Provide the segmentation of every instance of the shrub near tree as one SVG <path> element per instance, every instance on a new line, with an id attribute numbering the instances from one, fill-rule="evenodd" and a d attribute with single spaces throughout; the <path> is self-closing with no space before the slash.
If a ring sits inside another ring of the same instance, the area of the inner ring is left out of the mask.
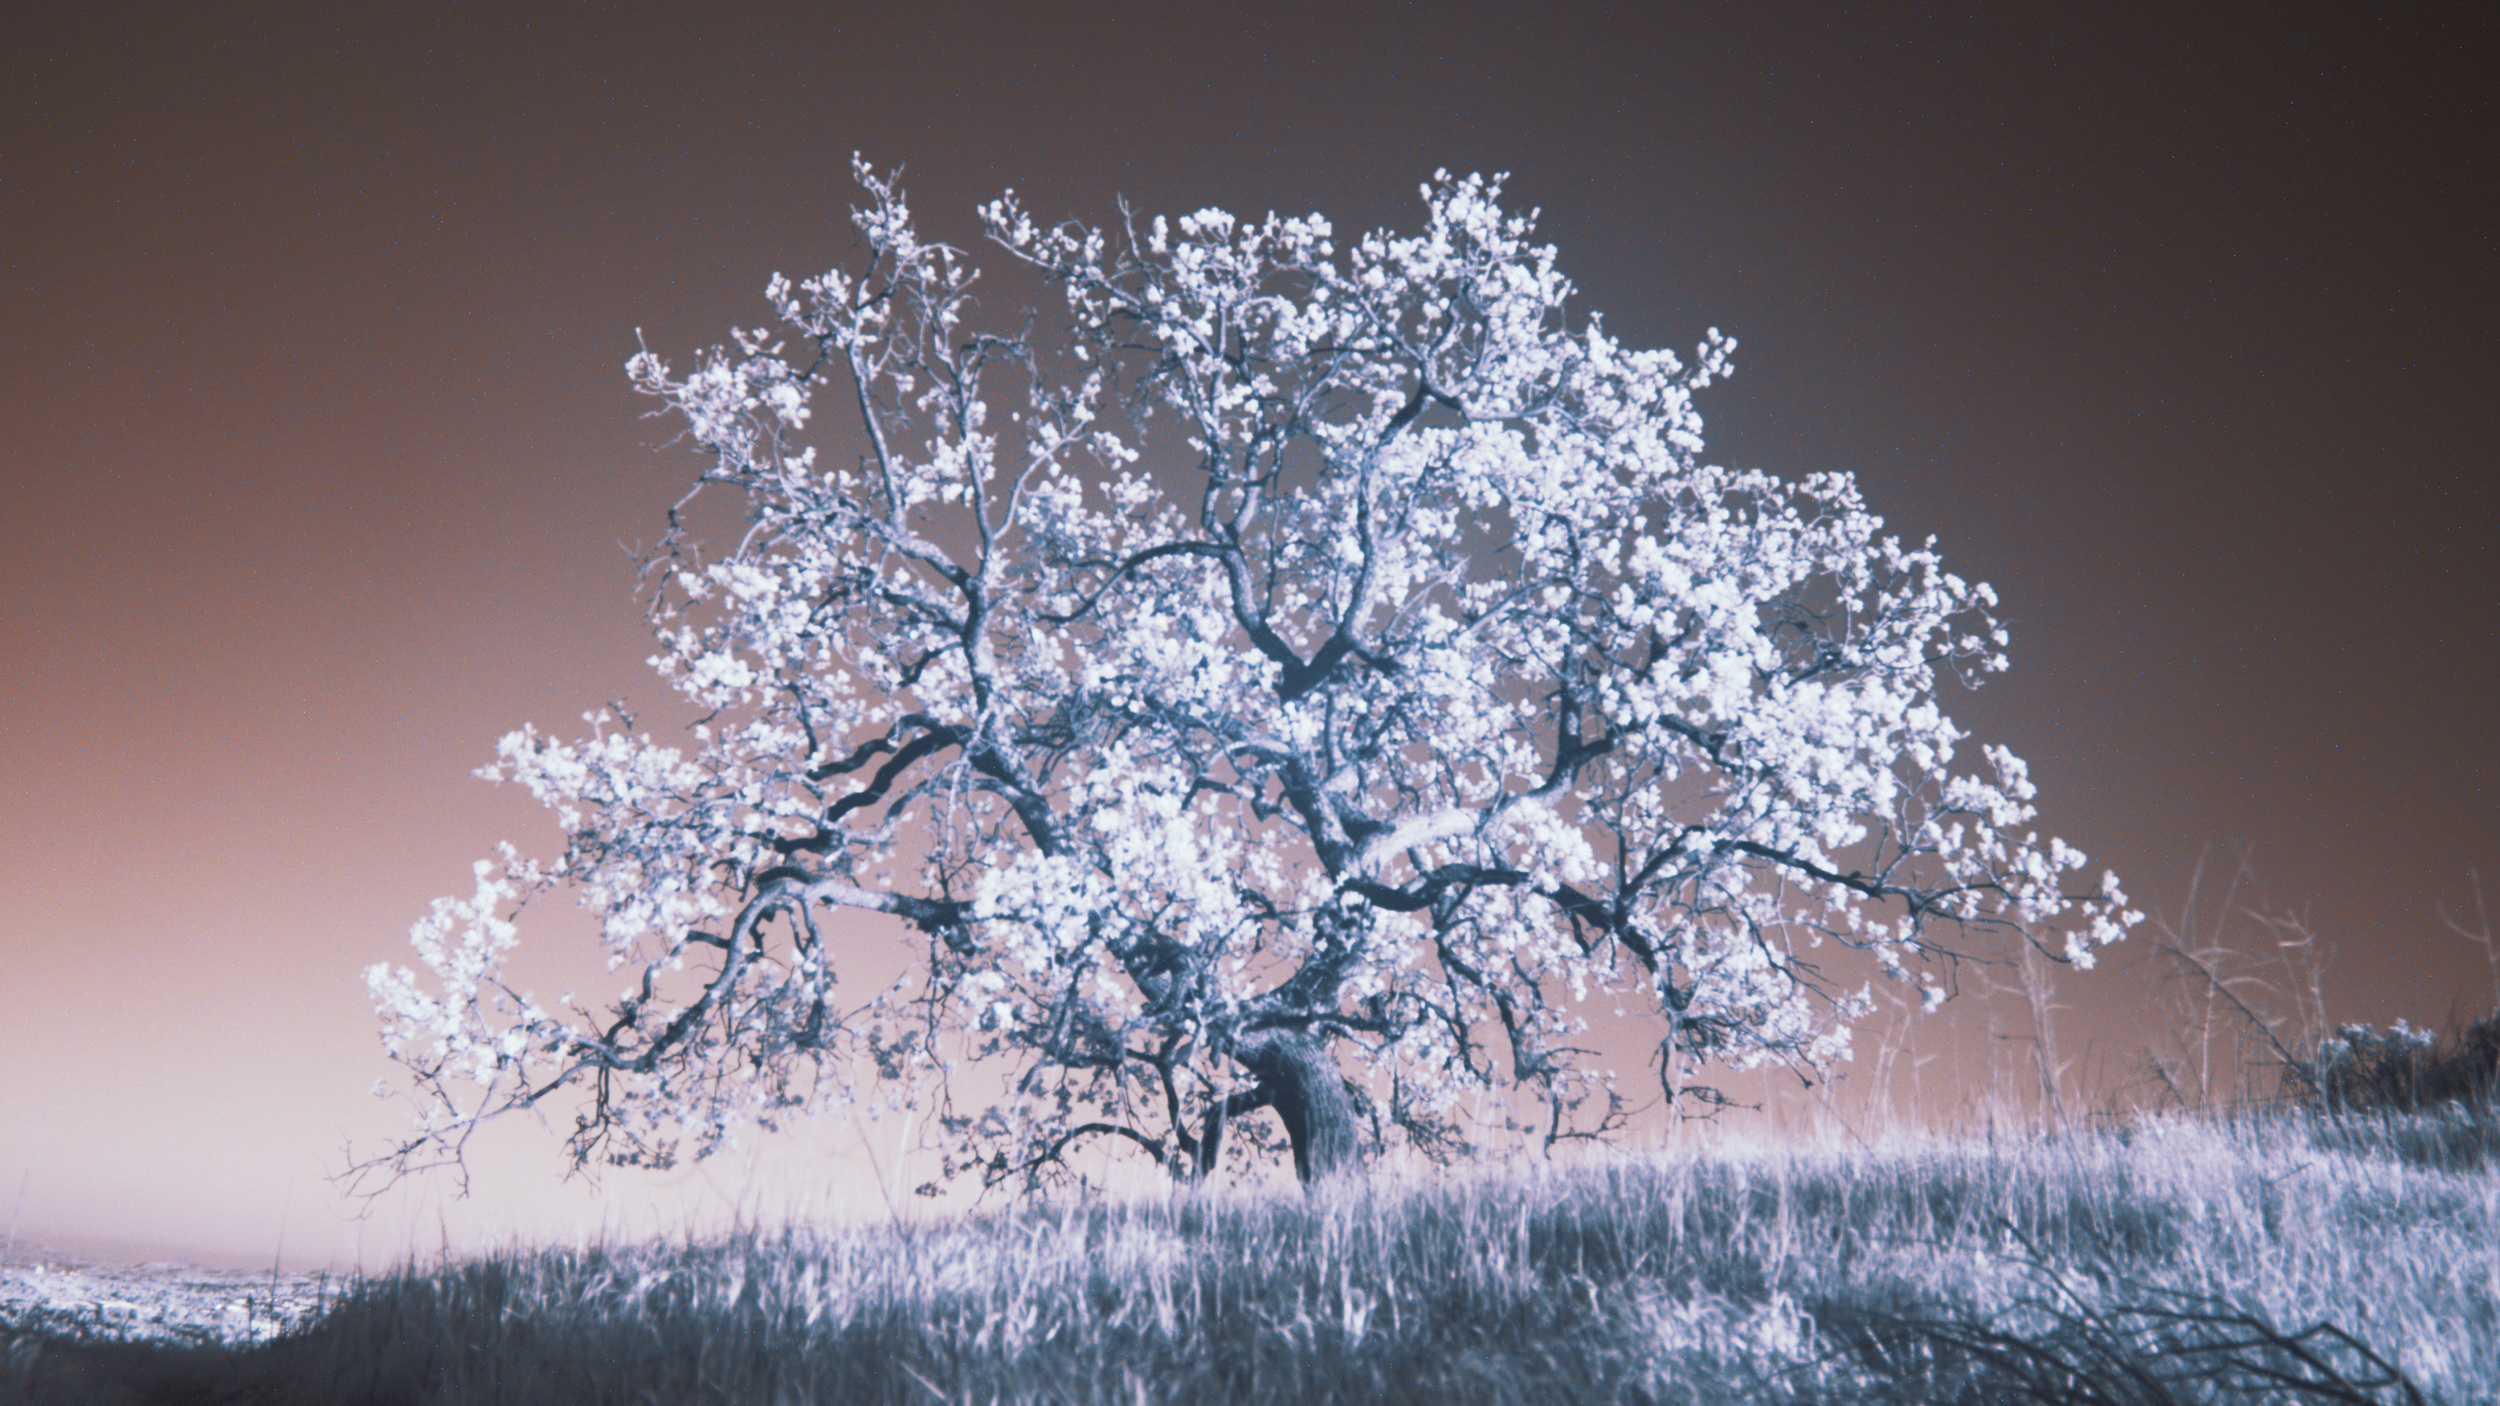
<path id="1" fill-rule="evenodd" d="M 562 1098 L 575 1160 L 658 1165 L 853 1091 L 859 1068 L 909 1086 L 986 1066 L 1001 1094 L 939 1108 L 949 1171 L 1028 1186 L 1067 1174 L 1072 1150 L 1110 1143 L 1194 1180 L 1245 1152 L 1270 1109 L 1305 1180 L 1340 1172 L 1382 1143 L 1442 1154 L 1471 1136 L 1461 1101 L 1543 1109 L 1523 1130 L 1547 1140 L 1605 1133 L 1627 1105 L 1576 1045 L 1579 1001 L 1604 993 L 1653 1021 L 1663 1080 L 1680 1090 L 1707 1068 L 1841 1060 L 1872 992 L 1817 966 L 1818 945 L 1943 1000 L 1936 960 L 1974 930 L 2017 930 L 2080 964 L 2135 921 L 2114 878 L 2065 893 L 2083 855 L 2037 833 L 2024 764 L 1998 746 L 1967 756 L 1936 687 L 2006 667 L 1992 594 L 1881 531 L 1847 473 L 1782 478 L 1706 464 L 1693 394 L 1728 373 L 1734 341 L 1713 331 L 1690 362 L 1565 315 L 1570 286 L 1494 180 L 1434 178 L 1421 232 L 1339 239 L 1322 217 L 1037 225 L 1011 194 L 980 212 L 989 241 L 1064 297 L 1059 312 L 976 328 L 971 257 L 917 235 L 897 184 L 860 164 L 859 265 L 767 289 L 782 330 L 741 332 L 681 374 L 646 350 L 627 365 L 703 454 L 691 492 L 738 498 L 748 526 L 708 557 L 679 510 L 645 577 L 661 676 L 706 719 L 673 743 L 606 712 L 575 742 L 517 731 L 485 774 L 526 785 L 560 820 L 567 845 L 552 863 L 504 850 L 412 934 L 423 968 L 370 972 L 386 1038 L 424 1112 L 409 1138 L 368 1166 L 396 1173 L 452 1156 L 480 1120 Z M 517 909 L 551 890 L 577 895 L 629 983 L 606 1008 L 540 1003 L 503 980 Z M 904 919 L 917 959 L 893 990 L 854 991 L 838 971 L 845 908 Z M 844 434 L 811 440 L 820 409 L 843 417 Z"/>
<path id="2" fill-rule="evenodd" d="M 2445 1041 L 2402 1020 L 2386 1031 L 2359 1024 L 2346 1025 L 2322 1041 L 2314 1058 L 2291 1064 L 2291 1085 L 2299 1101 L 2321 1112 L 2415 1112 L 2445 1108 L 2492 1111 L 2500 1084 L 2500 1013 L 2463 1028 Z"/>

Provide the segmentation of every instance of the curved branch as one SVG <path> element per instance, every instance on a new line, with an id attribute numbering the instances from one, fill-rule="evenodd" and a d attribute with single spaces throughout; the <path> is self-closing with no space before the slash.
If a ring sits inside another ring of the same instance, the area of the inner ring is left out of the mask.
<path id="1" fill-rule="evenodd" d="M 1167 1165 L 1167 1155 L 1161 1141 L 1124 1125 L 1101 1122 L 1090 1122 L 1065 1131 L 1053 1140 L 1047 1148 L 1016 1168 L 1016 1172 L 1028 1175 L 1045 1164 L 1058 1161 L 1068 1144 L 1083 1136 L 1099 1134 L 1126 1137 L 1146 1150 L 1160 1166 Z"/>

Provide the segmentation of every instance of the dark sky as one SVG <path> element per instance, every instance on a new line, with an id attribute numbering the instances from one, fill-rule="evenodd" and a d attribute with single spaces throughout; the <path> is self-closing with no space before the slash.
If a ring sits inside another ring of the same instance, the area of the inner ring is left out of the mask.
<path id="1" fill-rule="evenodd" d="M 693 465 L 621 375 L 637 331 L 672 360 L 763 318 L 766 276 L 820 272 L 848 251 L 849 153 L 904 166 L 925 231 L 969 244 L 973 204 L 1013 185 L 1038 213 L 1323 211 L 1343 230 L 1413 224 L 1433 169 L 1506 171 L 1591 307 L 1628 343 L 1687 347 L 1713 324 L 1742 338 L 1737 377 L 1707 395 L 1712 458 L 1793 473 L 1846 468 L 1903 536 L 1937 535 L 1949 567 L 2001 591 L 2016 666 L 1954 715 L 2031 759 L 2046 827 L 2118 870 L 2140 906 L 2176 919 L 2201 855 L 2213 882 L 2248 852 L 2266 911 L 2301 911 L 2334 948 L 2325 986 L 2334 1017 L 2439 1024 L 2492 1006 L 2484 954 L 2440 926 L 2500 858 L 2492 704 L 2500 674 L 2500 467 L 2494 464 L 2493 21 L 2478 7 L 2240 7 L 2206 15 L 2038 6 L 1336 4 L 784 5 L 41 6 L 0 48 L 0 500 L 14 543 L 1 565 L 0 1182 L 20 1238 L 116 1253 L 317 1263 L 502 1224 L 529 1233 L 648 1192 L 659 1209 L 726 1194 L 701 1175 L 549 1200 L 556 1141 L 528 1129 L 470 1204 L 347 1225 L 324 1174 L 398 1116 L 362 1092 L 386 1073 L 359 978 L 499 838 L 549 853 L 556 831 L 524 798 L 467 776 L 522 721 L 568 733 L 587 707 L 657 697 L 624 545 L 651 539 Z M 2119 1078 L 2154 1008 L 2143 954 L 2060 985 L 2077 1038 Z"/>

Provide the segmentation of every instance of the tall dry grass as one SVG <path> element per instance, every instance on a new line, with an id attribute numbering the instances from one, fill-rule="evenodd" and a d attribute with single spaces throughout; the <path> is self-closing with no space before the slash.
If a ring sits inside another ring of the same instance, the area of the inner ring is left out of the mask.
<path id="1" fill-rule="evenodd" d="M 1311 1198 L 1185 1194 L 820 1234 L 787 1230 L 716 1243 L 522 1251 L 363 1282 L 309 1329 L 257 1348 L 183 1349 L 21 1337 L 0 1376 L 10 1400 L 446 1403 L 752 1402 L 756 1403 L 1903 1402 L 2500 1401 L 2500 1172 L 2456 1139 L 2397 1137 L 2398 1123 L 2280 1116 L 2249 1121 L 2150 1120 L 2133 1129 L 1998 1143 L 1903 1138 L 1875 1147 L 1738 1144 L 1436 1183 L 1355 1182 Z"/>

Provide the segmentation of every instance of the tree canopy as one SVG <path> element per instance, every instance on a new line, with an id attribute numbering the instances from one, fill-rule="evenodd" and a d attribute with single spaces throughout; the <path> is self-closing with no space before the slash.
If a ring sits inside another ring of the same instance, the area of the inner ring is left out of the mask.
<path id="1" fill-rule="evenodd" d="M 659 674 L 704 720 L 668 741 L 602 711 L 579 741 L 516 731 L 484 774 L 521 783 L 556 814 L 567 843 L 553 862 L 505 848 L 411 935 L 422 966 L 369 973 L 389 1051 L 412 1075 L 421 1121 L 382 1164 L 401 1171 L 456 1150 L 479 1120 L 565 1096 L 576 1163 L 662 1164 L 827 1100 L 929 1088 L 949 1170 L 1029 1186 L 1104 1142 L 1193 1179 L 1282 1139 L 1307 1180 L 1397 1144 L 1440 1155 L 1484 1136 L 1468 1110 L 1488 1108 L 1544 1140 L 1605 1133 L 1626 1096 L 1577 1044 L 1595 1002 L 1650 1021 L 1664 1084 L 1692 1088 L 1706 1067 L 1841 1061 L 1881 978 L 1945 997 L 1936 966 L 1975 931 L 2015 932 L 2080 964 L 2136 920 L 2113 876 L 2067 893 L 2084 855 L 2037 832 L 2024 763 L 1999 746 L 1967 751 L 1937 692 L 2007 666 L 1993 592 L 1882 532 L 1848 473 L 1778 476 L 1707 463 L 1693 394 L 1728 374 L 1735 341 L 1712 330 L 1691 358 L 1628 347 L 1565 308 L 1572 288 L 1496 179 L 1434 177 L 1420 231 L 1339 238 L 1326 219 L 1226 215 L 1038 225 L 1011 193 L 979 212 L 993 249 L 1054 289 L 1054 310 L 978 326 L 971 255 L 918 236 L 896 180 L 861 164 L 854 265 L 766 290 L 780 329 L 743 331 L 681 373 L 646 350 L 627 363 L 633 382 L 682 421 L 702 465 L 644 575 Z M 520 906 L 551 890 L 579 898 L 629 984 L 605 1006 L 539 1002 L 504 978 Z M 915 960 L 892 989 L 848 985 L 844 909 L 904 919 Z M 686 508 L 699 494 L 734 495 L 746 527 L 707 554 Z"/>

